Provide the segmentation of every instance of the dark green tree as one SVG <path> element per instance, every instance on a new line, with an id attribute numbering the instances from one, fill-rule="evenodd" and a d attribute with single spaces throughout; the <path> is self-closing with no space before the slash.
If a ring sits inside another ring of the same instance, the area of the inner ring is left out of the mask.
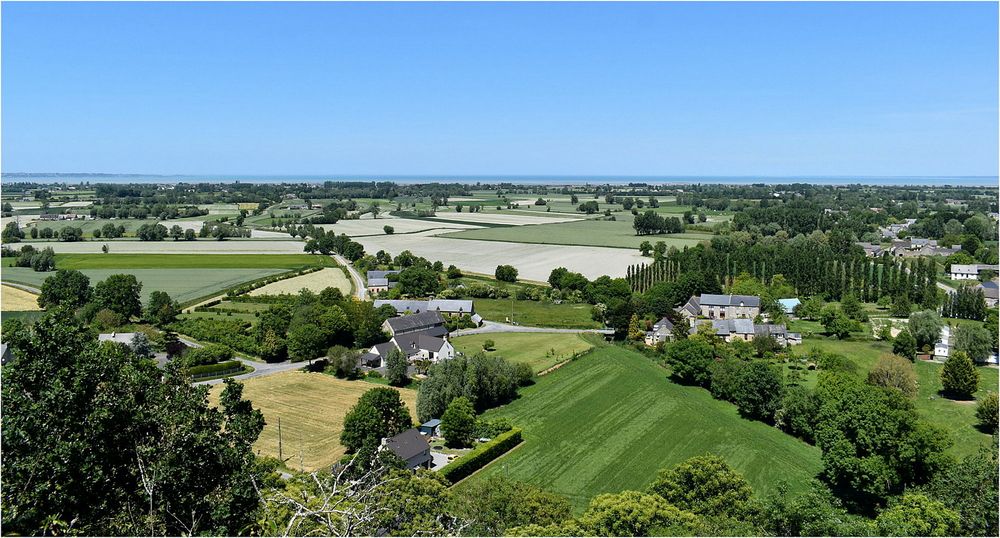
<path id="1" fill-rule="evenodd" d="M 43 281 L 38 301 L 39 306 L 46 309 L 58 306 L 66 306 L 72 308 L 78 308 L 89 302 L 93 291 L 89 286 L 90 282 L 89 278 L 78 270 L 59 270 L 52 276 L 48 277 Z"/>
<path id="2" fill-rule="evenodd" d="M 141 295 L 142 284 L 132 274 L 114 274 L 94 286 L 93 302 L 100 308 L 109 310 L 126 320 L 140 316 L 142 312 Z"/>
<path id="3" fill-rule="evenodd" d="M 391 385 L 398 386 L 406 385 L 408 379 L 407 373 L 409 365 L 406 354 L 398 349 L 392 349 L 388 354 L 386 358 L 386 378 Z"/>
<path id="4" fill-rule="evenodd" d="M 462 448 L 470 446 L 474 439 L 475 424 L 476 420 L 475 411 L 470 401 L 464 397 L 457 397 L 450 403 L 441 418 L 441 429 L 447 445 L 452 448 Z"/>
<path id="5" fill-rule="evenodd" d="M 979 374 L 969 356 L 964 351 L 952 351 L 945 362 L 940 375 L 944 394 L 950 398 L 963 400 L 972 399 L 979 386 Z"/>

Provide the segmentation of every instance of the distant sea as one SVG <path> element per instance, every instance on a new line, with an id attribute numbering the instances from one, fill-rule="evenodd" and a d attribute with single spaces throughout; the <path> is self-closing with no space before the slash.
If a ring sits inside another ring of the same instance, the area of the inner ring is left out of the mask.
<path id="1" fill-rule="evenodd" d="M 998 176 L 652 176 L 620 176 L 598 175 L 593 176 L 531 175 L 292 175 L 161 175 L 135 174 L 38 173 L 2 173 L 2 182 L 22 182 L 26 181 L 46 183 L 59 182 L 74 183 L 197 183 L 201 182 L 218 183 L 238 182 L 253 183 L 321 183 L 327 181 L 391 181 L 399 183 L 475 183 L 494 184 L 498 183 L 567 185 L 647 183 L 654 184 L 732 184 L 739 185 L 808 183 L 826 185 L 847 185 L 856 184 L 898 186 L 998 186 Z"/>

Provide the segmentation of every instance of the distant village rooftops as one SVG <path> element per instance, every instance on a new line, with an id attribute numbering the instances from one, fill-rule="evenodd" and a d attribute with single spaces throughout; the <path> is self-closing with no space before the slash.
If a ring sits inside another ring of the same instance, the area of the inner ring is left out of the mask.
<path id="1" fill-rule="evenodd" d="M 443 314 L 458 315 L 470 315 L 474 314 L 474 305 L 472 300 L 454 300 L 432 299 L 430 300 L 375 300 L 373 305 L 377 308 L 383 305 L 391 305 L 400 315 L 407 312 L 414 313 L 420 313 L 432 311 L 438 312 Z"/>

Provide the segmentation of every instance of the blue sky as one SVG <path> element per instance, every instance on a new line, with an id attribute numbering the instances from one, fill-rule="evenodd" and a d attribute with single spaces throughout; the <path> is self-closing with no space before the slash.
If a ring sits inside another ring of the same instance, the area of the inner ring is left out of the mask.
<path id="1" fill-rule="evenodd" d="M 170 3 L 2 3 L 2 171 L 197 174 L 826 175 L 998 175 L 998 44 L 996 3 L 774 3 L 610 4 Z"/>

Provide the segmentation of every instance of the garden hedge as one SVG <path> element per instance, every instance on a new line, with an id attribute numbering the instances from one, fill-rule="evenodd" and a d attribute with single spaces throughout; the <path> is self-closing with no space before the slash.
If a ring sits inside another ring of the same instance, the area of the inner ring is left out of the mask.
<path id="1" fill-rule="evenodd" d="M 448 464 L 438 472 L 454 484 L 460 481 L 504 454 L 522 442 L 522 430 L 517 427 L 500 435 L 488 442 L 481 444 L 465 455 Z"/>
<path id="2" fill-rule="evenodd" d="M 187 369 L 187 373 L 193 377 L 208 377 L 227 373 L 240 371 L 244 369 L 243 363 L 237 360 L 228 361 L 214 364 L 192 367 Z"/>

